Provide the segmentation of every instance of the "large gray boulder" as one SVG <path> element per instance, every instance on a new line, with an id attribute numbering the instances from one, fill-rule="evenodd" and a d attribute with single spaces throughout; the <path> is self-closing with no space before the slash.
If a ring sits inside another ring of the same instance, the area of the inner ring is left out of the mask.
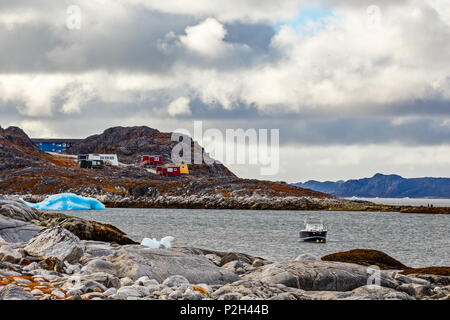
<path id="1" fill-rule="evenodd" d="M 22 202 L 12 200 L 8 200 L 0 199 L 0 216 L 7 217 L 15 220 L 19 220 L 24 222 L 28 222 L 32 220 L 38 220 L 38 211 L 28 206 Z"/>
<path id="2" fill-rule="evenodd" d="M 209 284 L 224 284 L 238 280 L 238 276 L 231 272 L 217 266 L 204 257 L 188 255 L 180 252 L 176 252 L 169 250 L 153 249 L 137 245 L 128 245 L 117 249 L 115 254 L 104 258 L 113 263 L 116 266 L 119 278 L 128 277 L 135 281 L 143 276 L 147 276 L 151 279 L 155 279 L 160 283 L 169 277 L 175 275 L 180 275 L 184 277 L 192 284 L 204 283 Z"/>
<path id="3" fill-rule="evenodd" d="M 21 242 L 27 242 L 38 233 L 44 228 L 31 224 L 22 221 L 5 218 L 0 215 L 0 242 L 14 243 Z"/>
<path id="4" fill-rule="evenodd" d="M 370 286 L 363 286 L 350 291 L 306 291 L 302 294 L 306 297 L 313 300 L 414 300 L 413 297 L 403 292 L 396 291 L 395 289 L 378 286 L 368 285 Z"/>
<path id="5" fill-rule="evenodd" d="M 13 284 L 11 284 L 6 286 L 0 287 L 0 300 L 37 300 L 34 296 L 27 292 L 23 290 L 19 287 Z"/>
<path id="6" fill-rule="evenodd" d="M 69 231 L 61 227 L 57 226 L 52 228 L 43 230 L 30 240 L 27 244 L 24 249 L 29 255 L 45 259 L 51 257 L 55 257 L 62 261 L 66 261 L 70 263 L 77 263 L 85 251 L 85 247 L 80 239 Z"/>
<path id="7" fill-rule="evenodd" d="M 316 261 L 311 261 L 303 260 L 301 261 L 279 262 L 264 266 L 254 272 L 243 276 L 244 279 L 257 280 L 274 284 L 282 284 L 290 287 L 313 291 L 349 291 L 362 286 L 369 284 L 369 278 L 371 275 L 367 267 L 354 264 L 336 262 Z M 389 273 L 380 271 L 380 285 L 386 287 L 395 288 L 397 284 Z"/>

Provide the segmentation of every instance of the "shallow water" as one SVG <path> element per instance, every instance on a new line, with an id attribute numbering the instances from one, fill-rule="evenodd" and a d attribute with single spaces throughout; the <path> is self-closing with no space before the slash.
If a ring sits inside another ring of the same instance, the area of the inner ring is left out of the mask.
<path id="1" fill-rule="evenodd" d="M 407 265 L 413 267 L 419 267 L 435 265 L 450 265 L 450 215 L 431 215 L 391 213 L 294 211 L 209 210 L 170 209 L 108 209 L 101 211 L 72 211 L 64 213 L 115 225 L 125 232 L 133 239 L 140 242 L 143 237 L 155 238 L 159 239 L 172 234 L 175 238 L 172 246 L 190 246 L 221 251 L 237 251 L 276 260 L 290 260 L 303 253 L 310 253 L 320 257 L 327 254 L 358 248 L 381 250 Z M 329 230 L 327 243 L 321 244 L 299 242 L 298 232 L 303 226 L 303 221 L 307 217 L 321 217 Z"/>
<path id="2" fill-rule="evenodd" d="M 378 204 L 395 205 L 402 205 L 421 206 L 425 206 L 432 205 L 436 207 L 450 207 L 450 199 L 440 199 L 418 198 L 369 198 L 355 197 L 347 198 L 347 199 L 354 200 L 363 200 L 373 202 Z"/>

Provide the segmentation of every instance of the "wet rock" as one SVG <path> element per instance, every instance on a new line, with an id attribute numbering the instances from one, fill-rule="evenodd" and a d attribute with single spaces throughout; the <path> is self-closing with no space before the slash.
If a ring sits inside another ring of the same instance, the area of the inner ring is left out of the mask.
<path id="1" fill-rule="evenodd" d="M 175 275 L 169 277 L 163 281 L 162 285 L 169 287 L 177 287 L 182 285 L 183 284 L 189 284 L 189 281 L 184 277 L 179 275 Z"/>
<path id="2" fill-rule="evenodd" d="M 321 260 L 320 257 L 318 257 L 314 255 L 307 253 L 306 254 L 302 254 L 296 257 L 295 261 L 317 261 Z"/>
<path id="3" fill-rule="evenodd" d="M 118 272 L 114 264 L 108 261 L 101 259 L 94 259 L 81 269 L 81 272 L 89 274 L 101 272 L 107 273 L 116 276 Z"/>
<path id="4" fill-rule="evenodd" d="M 22 258 L 22 254 L 14 247 L 7 245 L 0 246 L 0 261 L 7 262 L 14 264 L 18 264 L 21 260 Z"/>
<path id="5" fill-rule="evenodd" d="M 0 216 L 0 242 L 15 243 L 20 243 L 27 242 L 38 233 L 44 228 L 35 225 L 17 220 L 9 219 L 10 218 L 5 219 Z"/>
<path id="6" fill-rule="evenodd" d="M 359 265 L 335 262 L 315 261 L 293 261 L 291 262 L 279 262 L 258 268 L 258 272 L 253 272 L 243 276 L 243 279 L 256 280 L 274 284 L 281 284 L 290 287 L 313 291 L 349 291 L 368 284 L 370 274 L 367 268 Z M 381 273 L 381 285 L 389 287 L 395 287 L 396 283 L 388 273 Z"/>
<path id="7" fill-rule="evenodd" d="M 229 262 L 222 266 L 222 268 L 226 269 L 236 274 L 240 275 L 245 273 L 247 271 L 245 270 L 248 266 L 249 268 L 249 264 L 243 262 L 238 260 L 233 261 Z"/>
<path id="8" fill-rule="evenodd" d="M 237 280 L 237 276 L 229 271 L 216 266 L 204 257 L 187 255 L 179 252 L 175 252 L 168 250 L 152 249 L 141 246 L 123 246 L 117 250 L 114 256 L 109 256 L 105 259 L 114 263 L 118 271 L 119 277 L 129 277 L 134 281 L 143 276 L 147 276 L 160 282 L 173 275 L 180 275 L 186 278 L 191 283 L 221 284 Z"/>
<path id="9" fill-rule="evenodd" d="M 54 257 L 59 259 L 62 261 L 67 261 L 70 263 L 77 263 L 86 249 L 80 239 L 67 230 L 61 227 L 54 227 L 42 231 L 30 240 L 24 249 L 29 255 L 39 257 L 44 259 L 50 257 Z"/>
<path id="10" fill-rule="evenodd" d="M 228 263 L 234 261 L 238 261 L 243 262 L 250 265 L 252 264 L 255 258 L 245 254 L 232 252 L 227 254 L 222 257 L 220 262 L 220 266 L 223 266 Z"/>
<path id="11" fill-rule="evenodd" d="M 0 287 L 0 300 L 36 300 L 36 298 L 31 294 L 25 291 L 19 287 L 13 284 L 8 285 Z"/>
<path id="12" fill-rule="evenodd" d="M 408 283 L 410 284 L 403 284 L 397 287 L 396 290 L 399 291 L 407 293 L 409 295 L 414 297 L 418 299 L 422 298 L 425 296 L 430 296 L 434 293 L 429 285 L 425 285 L 413 283 Z"/>
<path id="13" fill-rule="evenodd" d="M 91 240 L 109 242 L 115 242 L 119 244 L 134 244 L 135 242 L 127 237 L 124 232 L 113 226 L 108 224 L 104 224 L 93 221 L 88 221 L 78 217 L 70 216 L 55 212 L 40 212 L 39 217 L 39 225 L 47 227 L 59 226 L 69 231 L 75 235 L 80 239 L 85 240 Z"/>
<path id="14" fill-rule="evenodd" d="M 122 299 L 126 299 L 130 297 L 141 297 L 141 295 L 139 291 L 137 289 L 130 286 L 124 286 L 126 287 L 121 287 L 117 292 L 117 296 L 121 297 Z"/>
<path id="15" fill-rule="evenodd" d="M 38 264 L 40 268 L 45 269 L 43 270 L 55 271 L 59 273 L 63 273 L 65 271 L 64 264 L 61 260 L 56 257 L 52 256 L 46 258 Z"/>

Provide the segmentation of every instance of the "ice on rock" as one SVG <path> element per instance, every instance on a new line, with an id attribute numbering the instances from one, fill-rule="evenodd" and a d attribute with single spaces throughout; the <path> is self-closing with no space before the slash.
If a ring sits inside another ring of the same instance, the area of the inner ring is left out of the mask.
<path id="1" fill-rule="evenodd" d="M 106 208 L 102 203 L 95 199 L 86 197 L 79 196 L 75 194 L 69 193 L 63 193 L 50 196 L 43 201 L 39 203 L 30 203 L 20 199 L 23 202 L 27 205 L 33 208 L 41 210 L 103 210 Z"/>
<path id="2" fill-rule="evenodd" d="M 141 245 L 146 246 L 150 248 L 156 249 L 162 247 L 167 249 L 171 247 L 171 243 L 174 239 L 174 237 L 170 236 L 166 236 L 159 241 L 154 238 L 152 239 L 148 238 L 144 238 L 141 243 Z"/>

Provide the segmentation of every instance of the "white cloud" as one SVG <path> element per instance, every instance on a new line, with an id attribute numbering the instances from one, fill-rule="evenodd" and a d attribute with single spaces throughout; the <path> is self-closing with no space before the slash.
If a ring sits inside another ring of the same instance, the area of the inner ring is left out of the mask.
<path id="1" fill-rule="evenodd" d="M 215 19 L 209 18 L 195 26 L 186 27 L 186 35 L 180 37 L 181 43 L 189 49 L 200 54 L 211 57 L 221 54 L 225 49 L 227 45 L 223 42 L 226 32 L 224 26 Z"/>
<path id="2" fill-rule="evenodd" d="M 170 103 L 168 107 L 168 111 L 169 115 L 173 116 L 191 114 L 191 110 L 189 105 L 190 101 L 190 99 L 185 97 L 180 97 Z"/>

